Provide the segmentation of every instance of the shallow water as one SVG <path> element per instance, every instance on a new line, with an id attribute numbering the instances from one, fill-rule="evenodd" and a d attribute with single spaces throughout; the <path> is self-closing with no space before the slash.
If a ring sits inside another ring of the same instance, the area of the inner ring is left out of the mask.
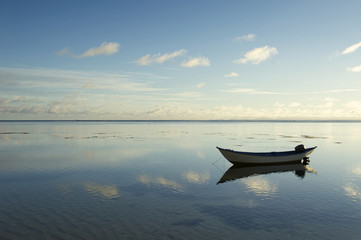
<path id="1" fill-rule="evenodd" d="M 361 156 L 359 140 L 361 135 L 361 123 L 337 122 L 0 122 L 0 239 L 263 239 L 267 236 L 272 239 L 361 239 Z M 220 154 L 216 146 L 246 151 L 275 151 L 290 150 L 301 142 L 307 147 L 319 146 L 310 156 L 309 171 L 297 175 L 293 170 L 253 175 L 242 178 L 238 175 L 232 180 L 217 184 L 231 165 Z"/>

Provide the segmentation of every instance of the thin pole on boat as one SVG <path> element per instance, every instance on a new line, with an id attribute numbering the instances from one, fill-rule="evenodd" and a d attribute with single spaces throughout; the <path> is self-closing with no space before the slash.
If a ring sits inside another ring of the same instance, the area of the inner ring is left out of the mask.
<path id="1" fill-rule="evenodd" d="M 216 161 L 211 164 L 215 166 L 220 170 L 221 173 L 223 173 L 225 172 L 225 158 L 224 160 L 223 156 L 220 156 Z M 223 172 L 221 168 L 218 168 L 220 167 L 215 164 L 221 159 L 223 158 Z"/>

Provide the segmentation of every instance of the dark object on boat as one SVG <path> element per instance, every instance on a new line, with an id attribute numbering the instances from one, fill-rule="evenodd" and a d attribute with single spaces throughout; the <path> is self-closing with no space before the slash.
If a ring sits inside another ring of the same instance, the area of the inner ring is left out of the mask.
<path id="1" fill-rule="evenodd" d="M 303 144 L 301 144 L 297 146 L 296 145 L 295 150 L 297 152 L 304 152 L 306 150 Z"/>

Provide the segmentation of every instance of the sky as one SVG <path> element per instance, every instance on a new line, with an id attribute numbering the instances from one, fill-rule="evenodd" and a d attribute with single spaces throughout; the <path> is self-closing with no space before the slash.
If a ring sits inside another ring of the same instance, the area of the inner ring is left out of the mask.
<path id="1" fill-rule="evenodd" d="M 0 120 L 208 120 L 283 119 L 361 119 L 361 1 L 326 0 L 314 1 L 241 1 L 189 0 L 175 1 L 166 0 L 140 1 L 39 1 L 2 0 L 0 11 Z"/>

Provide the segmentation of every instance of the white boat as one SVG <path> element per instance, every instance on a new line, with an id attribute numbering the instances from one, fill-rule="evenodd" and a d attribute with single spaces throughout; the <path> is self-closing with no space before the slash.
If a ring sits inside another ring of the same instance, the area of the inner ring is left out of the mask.
<path id="1" fill-rule="evenodd" d="M 293 163 L 295 164 L 290 164 L 268 165 L 248 165 L 244 166 L 234 165 L 227 170 L 218 182 L 218 184 L 238 179 L 245 178 L 252 176 L 268 174 L 274 173 L 289 172 L 294 172 L 296 176 L 302 178 L 305 176 L 306 172 L 311 173 L 317 174 L 317 171 L 312 168 L 308 165 L 305 165 L 301 163 Z"/>
<path id="2" fill-rule="evenodd" d="M 236 151 L 228 149 L 225 149 L 218 147 L 217 148 L 226 159 L 230 162 L 234 164 L 271 164 L 292 163 L 299 162 L 303 159 L 306 159 L 308 155 L 310 155 L 317 147 L 317 146 L 310 148 L 304 149 L 303 145 L 299 145 L 293 151 L 275 152 L 248 152 Z"/>

